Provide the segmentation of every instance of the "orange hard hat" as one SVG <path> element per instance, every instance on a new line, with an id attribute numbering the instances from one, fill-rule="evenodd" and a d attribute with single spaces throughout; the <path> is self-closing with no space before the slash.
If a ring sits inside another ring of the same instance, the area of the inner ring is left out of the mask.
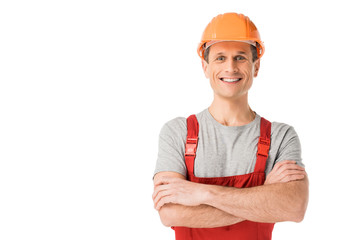
<path id="1" fill-rule="evenodd" d="M 260 35 L 256 27 L 252 21 L 246 16 L 242 14 L 232 13 L 225 13 L 214 17 L 204 30 L 202 37 L 197 50 L 199 56 L 203 59 L 204 57 L 204 52 L 209 45 L 213 44 L 219 41 L 239 41 L 246 42 L 252 44 L 257 47 L 258 58 L 261 58 L 264 53 L 265 48 L 263 43 L 260 38 Z"/>

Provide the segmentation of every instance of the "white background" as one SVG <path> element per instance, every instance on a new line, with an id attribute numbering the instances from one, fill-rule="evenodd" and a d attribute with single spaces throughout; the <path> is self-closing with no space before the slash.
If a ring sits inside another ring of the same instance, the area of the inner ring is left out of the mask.
<path id="1" fill-rule="evenodd" d="M 173 239 L 173 231 L 162 225 L 152 203 L 152 176 L 157 156 L 158 134 L 163 124 L 173 118 L 197 113 L 209 106 L 212 100 L 212 91 L 207 79 L 203 75 L 196 48 L 206 24 L 217 14 L 227 12 L 241 12 L 249 16 L 258 27 L 266 48 L 259 73 L 250 92 L 250 105 L 256 112 L 272 121 L 284 122 L 294 126 L 301 140 L 304 160 L 310 180 L 310 200 L 306 217 L 302 223 L 276 223 L 272 239 L 358 239 L 359 213 L 359 119 L 359 35 L 358 24 L 360 20 L 356 1 L 129 1 L 15 1 L 0 2 L 0 239 Z"/>

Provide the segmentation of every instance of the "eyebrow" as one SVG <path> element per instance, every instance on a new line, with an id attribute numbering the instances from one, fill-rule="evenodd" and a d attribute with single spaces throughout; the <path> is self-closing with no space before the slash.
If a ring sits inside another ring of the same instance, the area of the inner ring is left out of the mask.
<path id="1" fill-rule="evenodd" d="M 235 53 L 240 54 L 246 54 L 246 52 L 242 51 L 238 51 Z M 224 52 L 220 52 L 215 55 L 215 56 L 222 55 L 224 55 Z"/>

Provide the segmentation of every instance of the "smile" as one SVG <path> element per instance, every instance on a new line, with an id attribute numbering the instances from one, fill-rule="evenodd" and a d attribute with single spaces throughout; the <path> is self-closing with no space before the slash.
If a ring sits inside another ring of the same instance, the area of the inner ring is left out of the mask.
<path id="1" fill-rule="evenodd" d="M 220 78 L 221 81 L 229 83 L 234 83 L 239 81 L 243 78 Z"/>

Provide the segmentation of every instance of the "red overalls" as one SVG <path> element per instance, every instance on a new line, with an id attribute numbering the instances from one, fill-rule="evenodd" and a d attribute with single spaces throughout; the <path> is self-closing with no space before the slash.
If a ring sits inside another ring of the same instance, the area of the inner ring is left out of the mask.
<path id="1" fill-rule="evenodd" d="M 253 173 L 246 174 L 242 175 L 223 177 L 202 178 L 194 176 L 194 164 L 198 140 L 199 125 L 195 115 L 192 115 L 187 118 L 187 126 L 188 130 L 185 151 L 185 158 L 188 174 L 188 180 L 199 183 L 218 185 L 242 188 L 264 185 L 265 179 L 265 172 L 266 162 L 270 146 L 271 127 L 271 123 L 265 119 L 261 117 L 260 134 L 258 145 L 257 158 L 255 168 Z M 270 240 L 272 236 L 272 232 L 274 225 L 273 223 L 263 223 L 248 221 L 241 221 L 243 222 L 228 226 L 213 228 L 198 228 L 176 227 L 172 227 L 175 231 L 176 240 L 232 240 L 236 239 L 251 240 Z"/>

